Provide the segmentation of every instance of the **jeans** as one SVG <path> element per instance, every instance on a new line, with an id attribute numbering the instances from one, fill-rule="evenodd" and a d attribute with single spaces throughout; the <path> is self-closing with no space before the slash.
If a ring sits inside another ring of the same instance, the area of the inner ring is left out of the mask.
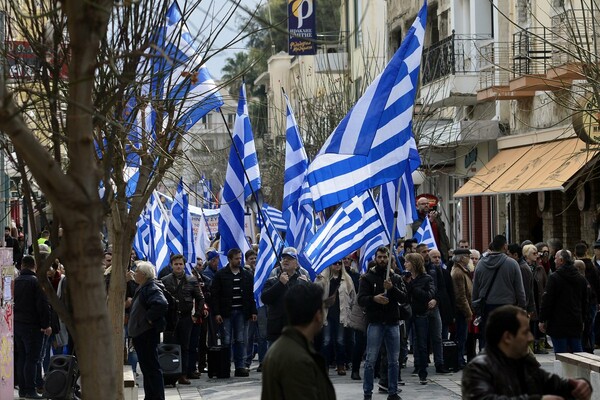
<path id="1" fill-rule="evenodd" d="M 248 321 L 248 332 L 246 348 L 245 365 L 248 369 L 252 363 L 255 353 L 254 354 L 255 340 L 257 345 L 257 350 L 259 363 L 262 363 L 265 354 L 267 349 L 267 343 L 266 338 L 261 330 L 259 325 L 259 321 Z"/>
<path id="2" fill-rule="evenodd" d="M 441 368 L 444 364 L 443 356 L 442 339 L 442 323 L 440 314 L 438 306 L 432 309 L 427 312 L 428 322 L 428 332 L 434 357 L 434 364 L 436 368 Z"/>
<path id="3" fill-rule="evenodd" d="M 223 345 L 226 347 L 231 346 L 233 338 L 233 357 L 236 370 L 245 368 L 244 360 L 245 356 L 245 345 L 248 327 L 248 320 L 245 318 L 242 310 L 232 310 L 231 314 L 229 318 L 224 318 L 221 326 L 223 341 Z"/>
<path id="4" fill-rule="evenodd" d="M 399 343 L 400 339 L 399 326 L 396 324 L 392 325 L 377 323 L 372 323 L 368 325 L 366 336 L 367 336 L 367 351 L 364 366 L 364 370 L 363 391 L 365 395 L 372 395 L 374 380 L 374 366 L 376 362 L 382 342 L 385 344 L 387 350 L 388 366 L 388 395 L 393 395 L 397 394 L 398 373 L 399 365 L 398 361 L 399 355 Z"/>
<path id="5" fill-rule="evenodd" d="M 44 388 L 44 383 L 43 376 L 48 373 L 50 359 L 51 345 L 54 340 L 55 335 L 53 334 L 49 336 L 43 335 L 42 345 L 40 353 L 40 360 L 36 369 L 36 377 L 35 384 L 36 388 Z"/>
<path id="6" fill-rule="evenodd" d="M 323 339 L 322 354 L 324 357 L 328 366 L 330 365 L 331 361 L 332 339 L 335 339 L 335 359 L 338 366 L 344 366 L 345 364 L 344 328 L 339 321 L 338 316 L 333 318 L 327 318 L 327 324 L 323 328 Z"/>
<path id="7" fill-rule="evenodd" d="M 465 367 L 466 363 L 464 358 L 465 350 L 465 346 L 467 338 L 468 330 L 468 326 L 466 318 L 461 314 L 456 314 L 455 318 L 456 330 L 457 349 L 458 357 L 458 364 L 459 368 Z"/>
<path id="8" fill-rule="evenodd" d="M 580 337 L 575 337 L 563 338 L 551 337 L 554 349 L 554 353 L 564 353 L 571 352 L 569 353 L 579 352 L 583 352 L 582 344 Z"/>
<path id="9" fill-rule="evenodd" d="M 15 348 L 19 355 L 17 361 L 17 367 L 16 374 L 19 384 L 19 391 L 25 394 L 35 393 L 35 388 L 36 372 L 40 357 L 44 335 L 40 330 L 39 326 L 15 323 L 14 328 L 14 336 Z"/>
<path id="10" fill-rule="evenodd" d="M 128 364 L 132 367 L 132 372 L 137 375 L 137 369 L 138 359 L 137 354 L 134 347 L 131 339 L 128 334 L 128 329 L 127 324 L 124 325 L 125 339 L 125 344 L 127 351 L 127 360 Z"/>
<path id="11" fill-rule="evenodd" d="M 414 363 L 420 379 L 427 379 L 428 354 L 427 343 L 429 323 L 429 318 L 427 314 L 413 316 L 415 343 L 413 354 L 414 354 Z"/>
<path id="12" fill-rule="evenodd" d="M 137 354 L 139 363 L 143 376 L 143 383 L 145 396 L 145 400 L 165 400 L 163 374 L 158 359 L 158 345 L 160 342 L 160 333 L 153 328 L 132 339 Z"/>

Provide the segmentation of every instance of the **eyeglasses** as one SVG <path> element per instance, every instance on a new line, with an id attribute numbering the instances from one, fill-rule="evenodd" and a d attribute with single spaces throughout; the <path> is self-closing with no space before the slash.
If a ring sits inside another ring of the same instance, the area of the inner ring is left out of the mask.
<path id="1" fill-rule="evenodd" d="M 340 265 L 343 263 L 340 261 L 338 261 L 333 264 L 335 265 Z"/>

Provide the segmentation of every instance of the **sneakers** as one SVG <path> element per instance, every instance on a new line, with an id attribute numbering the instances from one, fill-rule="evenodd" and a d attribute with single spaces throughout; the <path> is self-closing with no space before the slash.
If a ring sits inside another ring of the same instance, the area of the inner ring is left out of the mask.
<path id="1" fill-rule="evenodd" d="M 380 381 L 378 384 L 378 389 L 379 393 L 388 393 L 388 387 L 387 383 L 385 383 Z"/>
<path id="2" fill-rule="evenodd" d="M 421 385 L 426 385 L 428 382 L 426 377 L 421 377 L 419 381 Z"/>
<path id="3" fill-rule="evenodd" d="M 387 400 L 402 400 L 400 396 L 397 394 L 393 394 L 395 395 L 389 395 L 387 398 Z"/>
<path id="4" fill-rule="evenodd" d="M 235 377 L 247 377 L 249 376 L 249 372 L 248 369 L 244 368 L 236 368 L 234 374 Z"/>

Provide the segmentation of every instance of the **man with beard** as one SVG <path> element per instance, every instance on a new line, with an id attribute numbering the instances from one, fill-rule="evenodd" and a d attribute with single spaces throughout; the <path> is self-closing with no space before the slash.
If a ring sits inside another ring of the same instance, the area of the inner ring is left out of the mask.
<path id="1" fill-rule="evenodd" d="M 363 384 L 364 400 L 371 400 L 372 396 L 374 375 L 374 368 L 382 342 L 386 345 L 388 363 L 388 400 L 399 400 L 398 391 L 398 383 L 400 340 L 399 322 L 400 318 L 399 304 L 407 301 L 406 289 L 400 277 L 391 271 L 388 278 L 386 275 L 389 255 L 389 250 L 385 247 L 381 247 L 376 250 L 375 267 L 371 269 L 361 278 L 359 286 L 358 302 L 360 306 L 364 308 L 369 325 L 367 329 L 367 349 L 364 370 L 364 379 Z"/>

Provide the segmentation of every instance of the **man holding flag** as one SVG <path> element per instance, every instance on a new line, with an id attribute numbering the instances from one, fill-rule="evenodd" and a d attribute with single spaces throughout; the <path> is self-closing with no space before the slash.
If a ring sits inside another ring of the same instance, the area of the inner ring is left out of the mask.
<path id="1" fill-rule="evenodd" d="M 450 248 L 450 244 L 449 239 L 446 233 L 444 224 L 438 211 L 431 209 L 430 200 L 427 196 L 417 196 L 417 212 L 418 216 L 412 225 L 413 237 L 418 238 L 417 232 L 421 226 L 426 233 L 430 229 L 433 235 L 434 242 L 440 252 L 444 260 L 448 260 L 448 252 Z M 434 248 L 431 243 L 427 243 L 430 249 Z M 423 243 L 423 238 L 417 242 Z M 426 234 L 421 236 L 425 238 Z M 426 227 L 430 224 L 430 228 Z"/>

